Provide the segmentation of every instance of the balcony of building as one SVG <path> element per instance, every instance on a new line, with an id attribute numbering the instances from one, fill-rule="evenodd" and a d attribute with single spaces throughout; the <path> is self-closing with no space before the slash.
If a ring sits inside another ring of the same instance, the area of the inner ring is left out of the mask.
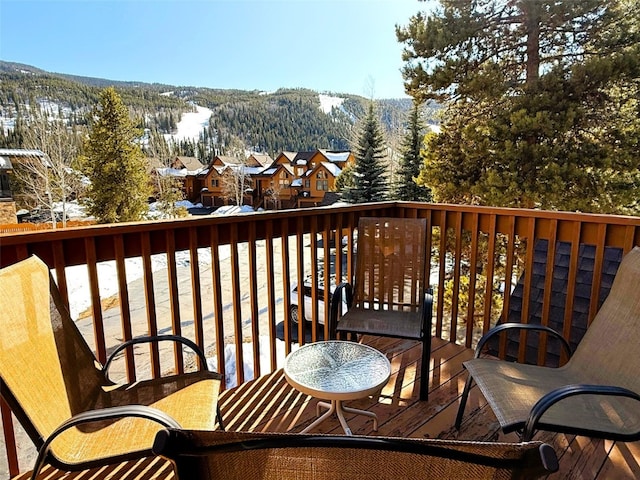
<path id="1" fill-rule="evenodd" d="M 516 441 L 516 434 L 502 435 L 497 420 L 476 388 L 472 392 L 462 428 L 458 433 L 452 426 L 466 376 L 461 363 L 470 358 L 476 339 L 502 318 L 523 320 L 535 317 L 545 324 L 559 323 L 564 336 L 576 343 L 593 318 L 622 254 L 640 243 L 640 219 L 632 217 L 396 202 L 154 222 L 124 224 L 0 235 L 0 267 L 35 254 L 49 265 L 77 323 L 100 362 L 119 342 L 142 334 L 171 333 L 185 335 L 201 346 L 227 380 L 220 407 L 229 430 L 299 431 L 316 417 L 316 400 L 289 387 L 281 371 L 283 359 L 295 344 L 326 338 L 327 318 L 319 318 L 331 290 L 323 287 L 350 275 L 356 253 L 353 248 L 360 216 L 384 216 L 428 219 L 427 251 L 431 254 L 430 284 L 434 289 L 433 341 L 429 379 L 429 401 L 418 400 L 420 342 L 367 336 L 362 340 L 382 351 L 392 363 L 392 376 L 379 395 L 354 402 L 354 406 L 376 412 L 381 422 L 377 433 L 365 417 L 348 418 L 355 434 Z M 553 444 L 562 466 L 554 478 L 636 478 L 640 473 L 638 444 L 596 440 L 570 435 L 541 433 L 535 438 Z M 119 358 L 115 373 L 126 381 L 190 369 L 193 360 L 179 349 L 146 346 Z M 4 451 L 0 461 L 4 479 L 30 470 L 35 452 L 5 403 L 1 403 Z M 171 466 L 156 458 L 70 475 L 47 469 L 43 478 L 173 478 Z M 291 304 L 304 305 L 303 288 L 292 294 L 294 284 L 309 283 L 312 300 L 309 321 L 291 325 L 288 313 Z M 513 354 L 526 361 L 538 346 L 521 343 Z M 318 433 L 341 433 L 339 422 L 328 421 L 317 428 Z M 506 355 L 506 345 L 497 354 Z"/>

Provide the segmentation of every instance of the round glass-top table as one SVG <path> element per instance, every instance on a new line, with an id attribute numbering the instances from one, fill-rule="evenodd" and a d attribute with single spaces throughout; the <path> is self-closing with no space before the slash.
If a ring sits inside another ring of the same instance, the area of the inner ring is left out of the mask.
<path id="1" fill-rule="evenodd" d="M 335 413 L 346 435 L 352 434 L 344 416 L 345 412 L 363 415 L 373 418 L 374 424 L 374 431 L 377 430 L 377 416 L 372 412 L 343 406 L 343 401 L 363 398 L 380 390 L 388 381 L 391 370 L 389 361 L 381 352 L 369 346 L 351 342 L 334 340 L 307 344 L 290 353 L 285 360 L 284 369 L 285 379 L 296 389 L 304 393 L 330 402 L 318 402 L 317 407 L 318 416 L 321 407 L 329 410 L 305 428 L 302 433 L 307 432 Z"/>

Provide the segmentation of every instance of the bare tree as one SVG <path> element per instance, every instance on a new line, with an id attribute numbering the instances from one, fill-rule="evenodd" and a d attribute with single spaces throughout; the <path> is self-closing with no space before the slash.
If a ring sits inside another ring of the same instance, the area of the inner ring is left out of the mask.
<path id="1" fill-rule="evenodd" d="M 144 148 L 144 152 L 149 157 L 157 159 L 157 163 L 162 171 L 157 171 L 156 165 L 150 165 L 150 174 L 153 191 L 157 200 L 158 208 L 165 218 L 175 218 L 187 215 L 184 207 L 178 207 L 175 203 L 184 199 L 183 187 L 183 180 L 173 175 L 169 172 L 173 151 L 172 146 L 168 144 L 163 136 L 154 130 L 149 132 L 148 137 L 148 141 Z"/>
<path id="2" fill-rule="evenodd" d="M 27 208 L 45 208 L 50 212 L 53 229 L 56 227 L 55 205 L 60 203 L 62 207 L 62 224 L 66 226 L 69 199 L 74 196 L 80 196 L 85 188 L 82 175 L 74 168 L 77 163 L 81 142 L 80 133 L 73 129 L 68 127 L 63 119 L 54 116 L 50 118 L 35 107 L 25 138 L 25 146 L 34 150 L 34 155 L 25 158 L 15 170 L 15 177 L 17 181 L 18 199 Z"/>
<path id="3" fill-rule="evenodd" d="M 251 177 L 247 169 L 246 159 L 240 160 L 236 165 L 229 165 L 225 168 L 222 179 L 222 197 L 228 200 L 234 201 L 236 205 L 240 206 L 243 205 L 243 199 L 246 193 L 252 190 L 252 186 Z"/>
<path id="4" fill-rule="evenodd" d="M 284 188 L 281 186 L 275 184 L 265 191 L 265 196 L 273 206 L 273 209 L 277 210 L 281 208 L 281 199 L 282 201 L 281 195 Z"/>

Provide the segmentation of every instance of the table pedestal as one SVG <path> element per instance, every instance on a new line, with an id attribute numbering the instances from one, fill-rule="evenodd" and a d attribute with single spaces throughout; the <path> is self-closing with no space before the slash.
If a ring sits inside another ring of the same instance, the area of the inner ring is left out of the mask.
<path id="1" fill-rule="evenodd" d="M 373 430 L 377 432 L 378 426 L 377 416 L 375 413 L 359 409 L 344 406 L 342 400 L 332 400 L 330 404 L 321 400 L 317 404 L 317 415 L 320 415 L 320 407 L 327 409 L 329 410 L 318 418 L 304 429 L 303 429 L 301 433 L 306 433 L 330 417 L 335 412 L 346 435 L 352 435 L 352 432 L 349 427 L 344 416 L 344 412 L 367 416 L 373 418 Z"/>

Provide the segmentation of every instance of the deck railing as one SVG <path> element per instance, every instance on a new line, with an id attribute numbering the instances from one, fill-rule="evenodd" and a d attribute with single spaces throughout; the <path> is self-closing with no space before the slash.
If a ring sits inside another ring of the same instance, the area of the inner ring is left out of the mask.
<path id="1" fill-rule="evenodd" d="M 276 370 L 293 343 L 317 340 L 328 335 L 326 319 L 330 288 L 323 288 L 351 275 L 359 216 L 419 217 L 428 219 L 427 251 L 431 252 L 430 281 L 435 290 L 434 335 L 469 347 L 507 311 L 516 280 L 523 274 L 522 321 L 527 321 L 535 241 L 548 240 L 547 273 L 553 273 L 556 242 L 567 242 L 571 245 L 565 310 L 571 312 L 577 272 L 579 245 L 595 245 L 591 302 L 588 315 L 591 320 L 597 310 L 605 247 L 619 247 L 625 252 L 640 244 L 640 218 L 618 216 L 402 202 L 381 203 L 272 212 L 223 217 L 212 216 L 176 220 L 123 224 L 0 235 L 0 267 L 35 254 L 49 265 L 79 327 L 101 362 L 118 343 L 142 334 L 173 333 L 188 336 L 204 349 L 216 369 L 226 375 L 228 386 Z M 114 376 L 131 381 L 146 375 L 158 376 L 169 371 L 183 372 L 193 360 L 180 349 L 163 350 L 154 345 L 122 355 Z M 1 462 L 12 476 L 30 465 L 19 465 L 12 419 L 8 406 L 1 402 L 6 457 Z M 288 312 L 293 299 L 298 301 L 300 319 L 310 315 L 313 322 L 291 325 Z M 546 321 L 552 303 L 550 274 L 544 289 L 542 321 Z M 302 287 L 292 294 L 293 286 L 307 282 L 312 296 L 311 311 L 306 313 Z M 571 335 L 570 312 L 562 331 L 567 338 Z M 247 364 L 253 367 L 250 372 L 234 366 Z"/>

